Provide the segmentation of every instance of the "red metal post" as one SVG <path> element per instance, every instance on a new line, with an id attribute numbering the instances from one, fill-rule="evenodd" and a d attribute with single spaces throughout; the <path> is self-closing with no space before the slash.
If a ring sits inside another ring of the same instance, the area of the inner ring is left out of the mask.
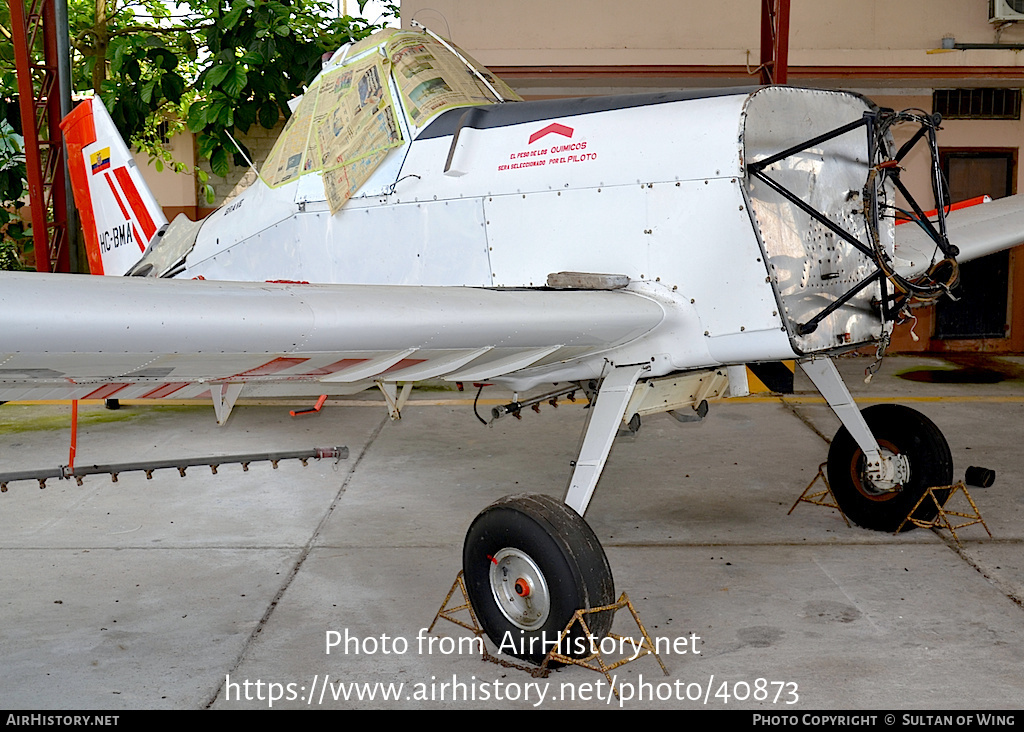
<path id="1" fill-rule="evenodd" d="M 790 0 L 762 0 L 761 25 L 760 72 L 760 80 L 762 84 L 786 84 L 788 79 L 788 61 Z"/>
<path id="2" fill-rule="evenodd" d="M 70 272 L 70 253 L 67 246 L 66 197 L 63 142 L 59 125 L 61 117 L 57 61 L 57 40 L 53 0 L 31 0 L 27 13 L 24 0 L 9 0 L 26 162 L 26 176 L 29 188 L 36 270 Z"/>

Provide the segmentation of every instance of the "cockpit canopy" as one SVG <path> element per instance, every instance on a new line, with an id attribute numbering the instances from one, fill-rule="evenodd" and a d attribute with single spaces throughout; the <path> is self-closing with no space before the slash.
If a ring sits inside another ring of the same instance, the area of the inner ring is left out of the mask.
<path id="1" fill-rule="evenodd" d="M 262 179 L 274 189 L 309 173 L 321 171 L 329 207 L 334 214 L 363 185 L 392 148 L 400 147 L 439 114 L 447 109 L 522 100 L 505 84 L 460 50 L 429 33 L 387 29 L 338 51 L 302 97 L 294 101 L 293 113 L 261 171 Z"/>

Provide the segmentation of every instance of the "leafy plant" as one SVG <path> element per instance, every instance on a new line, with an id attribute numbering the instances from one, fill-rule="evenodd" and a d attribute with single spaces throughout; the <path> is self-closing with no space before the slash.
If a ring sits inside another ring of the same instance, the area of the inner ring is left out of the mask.
<path id="1" fill-rule="evenodd" d="M 173 4 L 162 0 L 69 0 L 73 86 L 78 93 L 90 89 L 100 95 L 123 137 L 150 155 L 156 167 L 170 166 L 195 175 L 200 192 L 212 203 L 213 190 L 205 173 L 190 161 L 175 161 L 162 144 L 167 137 L 187 128 L 196 134 L 199 157 L 209 160 L 214 175 L 226 176 L 232 159 L 237 166 L 246 164 L 227 134 L 247 133 L 255 123 L 269 130 L 290 113 L 286 101 L 302 92 L 319 70 L 321 54 L 366 36 L 382 26 L 349 16 L 331 17 L 332 5 L 324 0 L 176 0 Z M 23 193 L 24 160 L 17 169 L 17 153 L 8 153 L 0 187 L 5 242 L 23 241 L 28 235 L 14 218 Z M 16 100 L 16 81 L 10 43 L 0 44 L 0 99 Z M 19 129 L 17 103 L 9 100 L 0 111 L 0 124 Z M 7 4 L 0 5 L 0 31 L 9 37 L 10 17 Z M 398 6 L 386 6 L 397 18 Z"/>
<path id="2" fill-rule="evenodd" d="M 226 133 L 248 131 L 255 123 L 269 129 L 289 114 L 287 100 L 301 93 L 319 70 L 321 56 L 346 42 L 359 39 L 382 27 L 350 16 L 331 18 L 331 5 L 323 0 L 177 0 L 174 9 L 160 0 L 90 0 L 92 12 L 78 13 L 78 25 L 72 30 L 73 44 L 85 61 L 79 73 L 89 72 L 92 88 L 99 93 L 124 137 L 167 165 L 174 163 L 162 148 L 161 126 L 172 133 L 185 127 L 197 134 L 198 156 L 209 160 L 215 175 L 226 176 L 232 158 L 238 166 L 245 163 Z M 84 10 L 84 0 L 73 0 L 73 5 Z"/>
<path id="3" fill-rule="evenodd" d="M 26 226 L 20 215 L 20 210 L 24 205 L 23 199 L 25 192 L 25 161 L 20 137 L 12 126 L 4 121 L 12 102 L 3 98 L 0 102 L 0 270 L 17 270 L 24 269 L 20 255 L 31 240 L 31 228 Z"/>

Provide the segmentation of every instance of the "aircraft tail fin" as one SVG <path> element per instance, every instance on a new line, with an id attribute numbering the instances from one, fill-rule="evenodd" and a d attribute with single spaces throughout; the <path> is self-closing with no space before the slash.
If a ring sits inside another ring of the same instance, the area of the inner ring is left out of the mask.
<path id="1" fill-rule="evenodd" d="M 123 275 L 139 260 L 148 245 L 167 222 L 161 208 L 146 184 L 128 148 L 99 98 L 95 97 L 81 102 L 62 122 L 61 126 L 65 136 L 73 193 L 82 221 L 89 267 L 92 274 Z"/>

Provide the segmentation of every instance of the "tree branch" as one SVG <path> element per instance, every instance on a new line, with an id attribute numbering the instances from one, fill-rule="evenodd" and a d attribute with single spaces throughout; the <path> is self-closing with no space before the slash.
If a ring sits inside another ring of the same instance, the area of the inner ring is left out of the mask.
<path id="1" fill-rule="evenodd" d="M 192 26 L 177 26 L 169 28 L 136 25 L 114 30 L 108 30 L 107 34 L 108 38 L 142 32 L 161 34 L 170 34 L 205 29 L 213 24 L 200 24 Z M 72 44 L 77 48 L 92 48 L 84 45 L 87 36 L 92 36 L 98 39 L 100 36 L 94 28 L 86 28 L 78 33 L 72 40 Z"/>
<path id="2" fill-rule="evenodd" d="M 121 36 L 139 32 L 144 32 L 158 34 L 170 34 L 204 29 L 212 26 L 213 23 L 190 26 L 178 26 L 167 28 L 148 26 L 131 26 L 116 30 L 108 31 L 108 37 Z"/>

